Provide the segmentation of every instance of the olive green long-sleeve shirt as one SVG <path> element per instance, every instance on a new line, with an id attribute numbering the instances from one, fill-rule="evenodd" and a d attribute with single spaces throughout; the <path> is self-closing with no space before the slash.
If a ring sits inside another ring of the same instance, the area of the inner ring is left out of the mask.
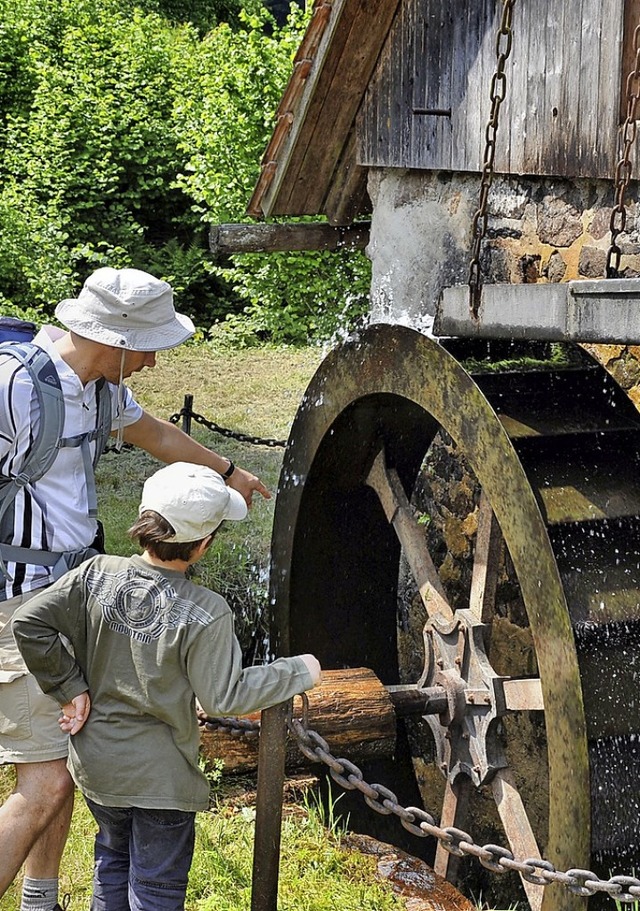
<path id="1" fill-rule="evenodd" d="M 62 705 L 88 689 L 92 704 L 89 718 L 80 732 L 70 738 L 69 768 L 78 788 L 90 799 L 102 805 L 199 810 L 208 806 L 208 782 L 198 767 L 199 733 L 195 710 L 196 696 L 207 715 L 245 714 L 279 703 L 312 687 L 312 678 L 302 657 L 282 658 L 268 665 L 242 668 L 240 646 L 235 635 L 232 612 L 223 597 L 189 581 L 180 572 L 157 568 L 136 556 L 129 558 L 99 555 L 72 571 L 16 610 L 12 629 L 26 663 L 44 691 Z M 73 657 L 59 634 L 71 641 Z"/>

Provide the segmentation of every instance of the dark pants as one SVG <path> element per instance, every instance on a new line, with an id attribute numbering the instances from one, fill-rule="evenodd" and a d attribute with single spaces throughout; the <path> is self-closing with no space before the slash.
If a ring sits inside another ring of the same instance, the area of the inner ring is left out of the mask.
<path id="1" fill-rule="evenodd" d="M 195 814 L 178 810 L 104 807 L 87 799 L 87 804 L 99 826 L 95 842 L 94 888 L 91 911 L 183 911 L 190 867 L 194 849 L 195 827 Z"/>

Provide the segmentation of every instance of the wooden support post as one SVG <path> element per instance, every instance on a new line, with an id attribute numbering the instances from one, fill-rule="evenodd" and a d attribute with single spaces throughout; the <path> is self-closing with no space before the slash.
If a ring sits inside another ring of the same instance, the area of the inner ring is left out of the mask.
<path id="1" fill-rule="evenodd" d="M 234 224 L 223 224 L 213 226 L 210 231 L 209 244 L 212 254 L 216 257 L 239 253 L 310 251 L 314 250 L 327 251 L 337 251 L 341 249 L 364 249 L 369 240 L 370 222 L 362 222 L 342 227 L 338 227 L 323 223 L 302 223 L 282 224 L 278 223 Z"/>
<path id="2" fill-rule="evenodd" d="M 259 750 L 252 886 L 251 911 L 277 911 L 283 791 L 285 778 L 286 728 L 286 718 L 291 704 L 289 700 L 261 712 L 261 728 Z"/>

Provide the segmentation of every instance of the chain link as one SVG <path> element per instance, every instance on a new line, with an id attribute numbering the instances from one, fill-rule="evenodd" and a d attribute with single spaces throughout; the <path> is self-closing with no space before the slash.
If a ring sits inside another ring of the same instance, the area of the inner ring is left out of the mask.
<path id="1" fill-rule="evenodd" d="M 479 202 L 472 221 L 472 256 L 470 264 L 468 281 L 470 293 L 469 305 L 472 318 L 477 320 L 479 311 L 481 288 L 481 274 L 480 259 L 481 245 L 488 228 L 487 204 L 493 176 L 497 132 L 498 128 L 500 107 L 506 96 L 506 83 L 505 65 L 511 51 L 513 39 L 512 26 L 512 14 L 515 0 L 503 0 L 503 8 L 501 22 L 496 39 L 497 66 L 491 82 L 490 93 L 491 108 L 488 122 L 485 131 L 485 146 Z"/>
<path id="2" fill-rule="evenodd" d="M 229 438 L 242 442 L 274 448 L 279 447 L 286 448 L 287 441 L 252 436 L 225 428 L 188 409 L 183 407 L 180 412 L 172 414 L 169 418 L 170 423 L 176 424 L 186 416 L 212 431 Z"/>
<path id="3" fill-rule="evenodd" d="M 227 730 L 232 736 L 237 737 L 243 736 L 248 739 L 253 739 L 258 737 L 260 729 L 260 722 L 236 717 L 224 717 L 214 718 L 201 714 L 198 718 L 199 725 L 207 731 L 214 732 L 221 730 Z"/>
<path id="4" fill-rule="evenodd" d="M 635 56 L 635 67 L 628 75 L 626 83 L 626 96 L 627 100 L 626 117 L 621 133 L 622 153 L 615 170 L 615 203 L 612 209 L 610 221 L 611 242 L 607 255 L 605 278 L 618 278 L 622 252 L 618 242 L 619 235 L 624 232 L 626 225 L 626 217 L 625 196 L 631 177 L 632 168 L 630 158 L 631 150 L 637 134 L 636 111 L 639 98 L 640 80 L 640 24 L 635 30 L 633 40 Z"/>
<path id="5" fill-rule="evenodd" d="M 304 756 L 313 763 L 325 764 L 329 769 L 332 779 L 346 789 L 360 791 L 365 801 L 374 811 L 383 815 L 395 815 L 407 831 L 418 837 L 433 837 L 441 841 L 444 849 L 456 856 L 473 856 L 487 869 L 497 874 L 514 871 L 533 884 L 544 886 L 556 883 L 564 886 L 573 893 L 584 897 L 604 892 L 620 903 L 636 902 L 640 897 L 640 879 L 633 876 L 617 875 L 605 881 L 591 871 L 577 868 L 559 872 L 550 861 L 538 858 L 516 859 L 511 851 L 503 846 L 492 844 L 478 845 L 468 833 L 454 827 L 441 828 L 437 825 L 433 816 L 421 808 L 401 806 L 392 790 L 380 784 L 366 782 L 360 767 L 345 759 L 333 756 L 327 743 L 318 733 L 308 728 L 306 723 L 307 709 L 303 695 L 303 720 L 290 716 L 286 725 Z M 234 733 L 246 736 L 257 736 L 261 724 L 246 719 L 230 718 L 211 718 L 201 714 L 198 722 L 209 730 L 228 728 Z"/>
<path id="6" fill-rule="evenodd" d="M 210 430 L 228 438 L 232 438 L 241 442 L 273 448 L 286 448 L 287 441 L 259 437 L 249 435 L 222 427 L 216 423 L 208 420 L 201 415 L 194 412 L 187 407 L 183 407 L 180 411 L 171 415 L 168 420 L 173 424 L 178 424 L 185 416 L 204 426 Z M 131 451 L 135 448 L 132 444 L 124 442 L 119 447 L 114 443 L 108 442 L 104 449 L 104 453 L 118 453 Z"/>

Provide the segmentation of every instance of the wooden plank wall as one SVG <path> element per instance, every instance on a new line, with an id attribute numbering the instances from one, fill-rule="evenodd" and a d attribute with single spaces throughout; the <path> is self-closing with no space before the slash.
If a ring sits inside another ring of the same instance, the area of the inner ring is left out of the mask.
<path id="1" fill-rule="evenodd" d="M 501 173 L 613 178 L 617 154 L 625 10 L 625 0 L 518 0 L 513 7 L 513 48 L 506 66 L 507 94 L 501 107 L 496 149 L 495 169 Z M 503 8 L 502 0 L 460 0 L 455 5 L 438 0 L 403 0 L 386 40 L 357 119 L 357 163 L 368 166 L 481 171 L 490 101 L 491 80 L 496 67 L 496 36 Z M 626 0 L 627 47 L 632 38 L 630 21 L 639 13 L 639 0 Z"/>

